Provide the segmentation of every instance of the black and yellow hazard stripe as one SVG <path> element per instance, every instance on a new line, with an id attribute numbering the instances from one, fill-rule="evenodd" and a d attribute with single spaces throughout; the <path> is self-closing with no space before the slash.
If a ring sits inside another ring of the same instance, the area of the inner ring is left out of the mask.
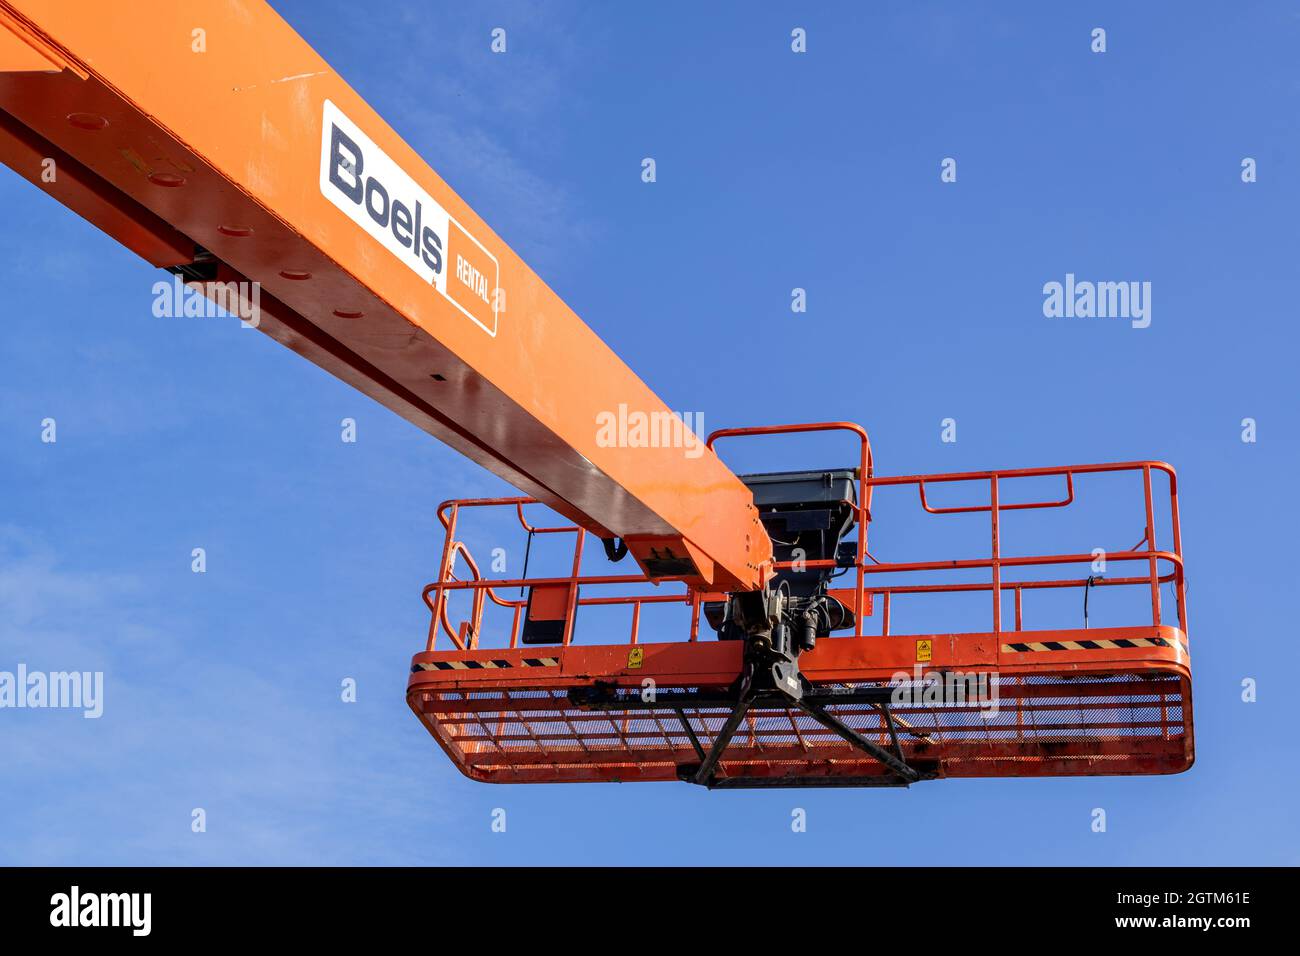
<path id="1" fill-rule="evenodd" d="M 442 660 L 412 664 L 411 672 L 438 670 L 442 671 L 455 670 L 476 670 L 509 669 L 519 667 L 559 667 L 559 659 L 548 657 L 544 658 L 525 658 L 516 663 L 505 659 L 485 660 Z"/>
<path id="2" fill-rule="evenodd" d="M 1125 649 L 1147 647 L 1169 647 L 1171 643 L 1163 638 L 1132 638 L 1130 639 L 1062 641 L 1033 642 L 1025 643 L 1010 643 L 1001 645 L 1002 652 L 1013 652 L 1017 653 L 1114 649 Z"/>

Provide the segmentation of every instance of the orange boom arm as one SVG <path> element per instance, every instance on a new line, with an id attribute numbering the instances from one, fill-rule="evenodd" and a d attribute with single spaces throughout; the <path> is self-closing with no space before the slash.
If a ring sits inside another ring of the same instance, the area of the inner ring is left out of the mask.
<path id="1" fill-rule="evenodd" d="M 772 554 L 747 488 L 678 421 L 663 403 L 379 116 L 266 4 L 252 0 L 133 0 L 129 15 L 107 17 L 99 0 L 0 0 L 0 159 L 155 265 L 177 268 L 192 279 L 259 282 L 258 328 L 603 539 L 621 537 L 650 578 L 673 577 L 720 590 L 752 590 L 763 586 Z M 608 423 L 621 412 L 654 429 L 629 443 Z M 52 157 L 58 175 L 42 177 Z"/>

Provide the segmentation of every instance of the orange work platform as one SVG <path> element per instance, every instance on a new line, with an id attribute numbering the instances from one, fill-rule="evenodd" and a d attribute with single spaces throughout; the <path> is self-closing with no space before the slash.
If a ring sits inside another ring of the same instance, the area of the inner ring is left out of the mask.
<path id="1" fill-rule="evenodd" d="M 413 659 L 407 695 L 411 708 L 458 767 L 474 780 L 504 783 L 687 780 L 716 788 L 779 786 L 896 786 L 933 778 L 1177 773 L 1190 767 L 1194 758 L 1189 659 L 1176 478 L 1170 466 L 1154 461 L 895 477 L 873 477 L 868 436 L 855 425 L 835 424 L 721 431 L 710 437 L 843 428 L 860 437 L 855 509 L 859 533 L 837 568 L 851 584 L 831 591 L 857 612 L 851 634 L 823 638 L 797 658 L 806 689 L 797 701 L 781 693 L 746 694 L 746 642 L 714 639 L 701 608 L 719 597 L 684 586 L 674 593 L 646 593 L 644 575 L 579 575 L 586 533 L 575 527 L 533 527 L 526 518 L 527 498 L 450 501 L 438 510 L 446 535 L 438 578 L 423 592 L 432 615 L 428 646 Z M 1010 512 L 1071 508 L 1090 479 L 1126 474 L 1138 492 L 1126 503 L 1143 538 L 1133 548 L 1104 555 L 1113 575 L 1088 574 L 1099 558 L 1092 547 L 1031 555 L 1003 553 L 1001 528 Z M 913 487 L 911 505 L 941 521 L 949 514 L 987 515 L 988 552 L 984 557 L 891 563 L 875 559 L 866 545 L 873 501 Z M 564 577 L 490 579 L 458 535 L 459 524 L 472 509 L 509 508 L 529 533 L 573 536 L 573 573 Z M 1130 626 L 1036 630 L 1025 625 L 1025 598 L 1050 591 L 1090 597 L 1099 588 L 1137 592 L 1145 610 Z M 894 633 L 890 614 L 903 603 L 981 591 L 988 601 L 985 621 L 967 633 Z M 557 595 L 562 633 L 554 646 L 520 643 L 530 609 L 521 593 Z M 657 604 L 681 605 L 683 640 L 646 644 L 640 621 L 645 608 Z M 584 608 L 621 605 L 631 619 L 627 634 L 592 633 L 581 626 Z M 1048 501 L 1011 501 L 1021 479 L 1058 479 L 1062 494 Z M 982 503 L 937 508 L 932 501 L 943 487 L 983 489 Z M 469 593 L 469 614 L 454 627 L 447 608 L 456 593 Z M 483 631 L 488 602 L 511 620 L 500 632 Z M 954 571 L 984 581 L 912 583 Z M 1160 514 L 1173 534 L 1168 551 L 1156 546 Z M 1153 479 L 1168 489 L 1157 501 Z"/>

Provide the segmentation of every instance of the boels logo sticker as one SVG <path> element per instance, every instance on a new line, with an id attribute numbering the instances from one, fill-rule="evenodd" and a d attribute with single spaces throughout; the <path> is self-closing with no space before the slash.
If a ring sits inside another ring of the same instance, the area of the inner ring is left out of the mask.
<path id="1" fill-rule="evenodd" d="M 328 99 L 324 105 L 319 189 L 326 198 L 458 308 L 468 318 L 494 337 L 498 328 L 499 261 L 355 125 Z"/>

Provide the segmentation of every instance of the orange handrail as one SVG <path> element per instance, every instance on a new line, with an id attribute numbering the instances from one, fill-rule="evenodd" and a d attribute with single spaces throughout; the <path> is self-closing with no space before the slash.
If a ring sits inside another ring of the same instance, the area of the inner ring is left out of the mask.
<path id="1" fill-rule="evenodd" d="M 1179 630 L 1188 631 L 1176 474 L 1170 466 L 1157 460 L 921 475 L 874 476 L 868 435 L 860 426 L 843 422 L 722 429 L 712 433 L 706 442 L 710 449 L 719 438 L 842 430 L 858 436 L 860 446 L 857 476 L 859 521 L 853 599 L 857 624 L 850 638 L 889 636 L 894 595 L 991 591 L 993 634 L 1003 632 L 1001 601 L 1004 590 L 1014 592 L 1015 630 L 1023 630 L 1023 591 L 1083 587 L 1148 586 L 1151 592 L 1151 624 L 1161 625 L 1160 585 L 1173 583 Z M 514 612 L 508 646 L 518 646 L 520 617 L 527 602 L 502 597 L 496 589 L 542 585 L 571 585 L 564 644 L 571 643 L 577 610 L 585 606 L 629 605 L 633 611 L 629 643 L 640 641 L 641 612 L 644 605 L 678 603 L 690 606 L 689 641 L 698 640 L 702 603 L 722 597 L 690 589 L 678 594 L 625 594 L 579 597 L 578 587 L 653 584 L 644 574 L 581 575 L 580 568 L 586 531 L 575 526 L 538 527 L 529 523 L 523 509 L 537 500 L 523 497 L 454 500 L 441 503 L 436 514 L 446 531 L 440 577 L 424 589 L 423 598 L 433 614 L 428 649 L 432 651 L 440 628 L 458 649 L 466 649 L 447 617 L 446 597 L 452 592 L 469 590 L 475 597 L 467 632 L 475 644 L 482 633 L 483 597 Z M 1013 569 L 1090 563 L 1097 559 L 1094 553 L 1003 555 L 1000 514 L 1014 510 L 1067 507 L 1076 501 L 1076 480 L 1083 476 L 1130 471 L 1142 475 L 1145 527 L 1141 542 L 1130 550 L 1105 553 L 1107 562 L 1146 562 L 1148 574 L 1109 578 L 1005 579 L 1004 572 Z M 988 513 L 990 549 L 987 557 L 882 563 L 867 550 L 867 528 L 871 518 L 870 505 L 875 488 L 916 485 L 922 510 L 933 515 Z M 513 507 L 521 529 L 529 533 L 573 533 L 577 536 L 569 575 L 484 579 L 467 546 L 455 537 L 460 508 Z M 1007 502 L 1001 499 L 1006 484 L 1016 478 L 1064 477 L 1066 497 L 1049 501 Z M 988 483 L 987 503 L 935 508 L 926 497 L 926 485 L 966 481 Z M 867 584 L 867 575 L 920 574 L 956 570 L 989 570 L 991 579 L 984 582 Z M 1172 551 L 1156 547 L 1155 512 L 1151 473 L 1163 472 L 1168 479 Z M 863 628 L 874 597 L 881 597 L 881 630 L 868 635 Z M 455 556 L 463 554 L 472 574 L 463 581 L 454 574 Z M 834 559 L 800 561 L 802 568 L 846 567 Z M 776 562 L 773 569 L 791 568 L 793 562 Z"/>

